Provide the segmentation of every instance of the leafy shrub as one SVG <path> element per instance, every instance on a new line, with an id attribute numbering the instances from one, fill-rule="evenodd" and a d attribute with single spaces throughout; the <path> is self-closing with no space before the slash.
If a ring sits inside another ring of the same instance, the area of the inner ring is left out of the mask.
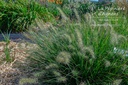
<path id="1" fill-rule="evenodd" d="M 30 2 L 29 0 L 14 0 L 16 1 L 11 0 L 7 1 L 3 0 L 0 0 L 0 30 L 2 30 L 2 32 L 10 31 L 15 32 L 20 32 L 25 31 L 28 27 L 33 21 L 38 16 L 42 16 L 44 21 L 46 21 L 50 19 L 51 17 L 51 16 L 48 12 L 46 8 L 41 6 L 41 5 L 34 1 L 34 0 Z"/>
<path id="2" fill-rule="evenodd" d="M 127 38 L 123 35 L 119 35 L 110 24 L 105 24 L 105 26 L 99 27 L 93 27 L 88 23 L 89 21 L 84 22 L 84 20 L 78 24 L 74 22 L 71 22 L 73 23 L 66 21 L 68 22 L 62 25 L 64 26 L 55 27 L 51 23 L 49 27 L 42 29 L 37 33 L 32 31 L 29 31 L 30 36 L 31 34 L 31 39 L 38 45 L 37 49 L 32 51 L 30 59 L 34 60 L 32 62 L 35 67 L 40 69 L 40 71 L 36 73 L 35 74 L 41 84 L 47 83 L 49 85 L 112 85 L 119 85 L 119 84 L 123 85 L 127 85 L 128 83 L 128 77 L 127 79 L 128 71 L 128 58 L 122 53 L 115 53 L 114 51 L 114 47 L 121 48 L 121 43 L 123 42 L 127 42 Z M 42 25 L 40 28 L 46 27 Z M 118 41 L 122 40 L 122 42 Z"/>

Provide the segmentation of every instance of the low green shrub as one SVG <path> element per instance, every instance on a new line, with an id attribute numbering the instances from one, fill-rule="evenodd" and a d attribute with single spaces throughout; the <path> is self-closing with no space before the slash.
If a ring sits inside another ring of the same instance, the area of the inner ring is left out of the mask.
<path id="1" fill-rule="evenodd" d="M 47 21 L 52 19 L 51 16 L 52 18 L 51 14 L 46 10 L 48 9 L 44 7 L 40 5 L 40 4 L 33 0 L 32 1 L 26 0 L 14 0 L 16 1 L 11 0 L 7 1 L 3 0 L 0 0 L 0 30 L 3 32 L 11 31 L 12 32 L 21 32 L 26 30 L 27 28 L 28 30 L 29 25 L 32 24 L 32 23 L 35 19 L 36 18 L 40 16 L 41 16 L 41 19 L 42 17 L 44 21 Z"/>
<path id="2" fill-rule="evenodd" d="M 124 36 L 116 32 L 113 27 L 109 24 L 105 24 L 104 26 L 100 27 L 92 26 L 88 23 L 89 21 L 80 20 L 82 21 L 78 23 L 67 21 L 66 23 L 61 26 L 54 27 L 51 23 L 48 28 L 43 28 L 46 26 L 40 25 L 41 30 L 37 32 L 29 31 L 31 38 L 37 45 L 38 46 L 36 50 L 32 50 L 30 57 L 31 60 L 32 58 L 33 67 L 35 67 L 39 69 L 39 71 L 34 74 L 38 79 L 38 80 L 41 84 L 41 85 L 45 83 L 49 85 L 127 85 L 128 83 L 128 77 L 127 79 L 128 71 L 128 58 L 122 53 L 115 53 L 114 51 L 114 47 L 121 48 L 123 48 L 121 44 L 125 42 L 125 44 L 128 44 L 127 42 L 127 38 Z M 123 41 L 121 42 L 118 41 Z"/>

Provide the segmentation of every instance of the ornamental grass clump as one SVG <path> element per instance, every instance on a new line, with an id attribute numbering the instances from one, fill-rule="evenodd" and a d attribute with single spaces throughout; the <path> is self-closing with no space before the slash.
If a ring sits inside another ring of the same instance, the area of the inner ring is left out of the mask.
<path id="1" fill-rule="evenodd" d="M 125 38 L 123 42 L 118 42 L 119 38 L 118 36 L 122 34 L 120 34 L 115 32 L 113 27 L 109 24 L 106 24 L 100 27 L 92 27 L 88 22 L 87 24 L 88 21 L 81 20 L 78 25 L 76 22 L 66 22 L 61 26 L 53 26 L 51 23 L 47 28 L 43 29 L 44 26 L 40 27 L 40 31 L 37 32 L 29 31 L 31 38 L 38 46 L 37 50 L 32 50 L 31 54 L 30 59 L 32 59 L 33 67 L 37 68 L 40 70 L 34 74 L 38 78 L 38 80 L 41 84 L 54 85 L 127 85 L 128 83 L 128 67 L 127 69 L 128 63 L 128 58 L 126 57 L 122 54 L 114 53 L 113 50 L 115 46 L 118 47 L 116 48 L 121 47 L 121 43 L 127 42 L 127 38 Z M 115 34 L 117 36 L 112 36 Z M 118 39 L 113 39 L 116 38 Z"/>
<path id="2" fill-rule="evenodd" d="M 0 0 L 0 30 L 3 32 L 11 31 L 12 33 L 23 32 L 27 30 L 28 30 L 28 28 L 38 16 L 39 19 L 41 17 L 45 22 L 53 20 L 53 18 L 46 8 L 42 6 L 38 3 L 36 2 L 38 1 L 33 0 L 29 1 L 31 0 Z"/>

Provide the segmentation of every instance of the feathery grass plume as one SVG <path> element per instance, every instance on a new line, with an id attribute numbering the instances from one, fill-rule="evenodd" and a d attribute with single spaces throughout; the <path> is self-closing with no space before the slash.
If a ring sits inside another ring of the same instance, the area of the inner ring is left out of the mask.
<path id="1" fill-rule="evenodd" d="M 113 24 L 108 24 L 108 26 L 111 30 L 112 32 L 114 29 L 112 25 Z"/>
<path id="2" fill-rule="evenodd" d="M 75 70 L 71 70 L 73 71 L 71 72 L 74 77 L 75 77 L 79 76 L 79 71 Z"/>
<path id="3" fill-rule="evenodd" d="M 40 29 L 43 28 L 44 28 L 44 24 L 43 20 L 37 19 L 35 19 L 35 21 L 37 25 Z"/>
<path id="4" fill-rule="evenodd" d="M 87 85 L 86 82 L 82 82 L 78 85 Z"/>
<path id="5" fill-rule="evenodd" d="M 76 49 L 73 45 L 69 45 L 68 48 L 71 52 L 72 51 L 76 50 Z"/>
<path id="6" fill-rule="evenodd" d="M 79 48 L 83 48 L 84 45 L 83 44 L 82 36 L 79 30 L 77 29 L 75 29 L 76 34 L 77 38 L 77 40 Z"/>
<path id="7" fill-rule="evenodd" d="M 68 39 L 69 43 L 72 43 L 72 40 L 70 35 L 66 34 L 62 35 L 67 39 Z"/>
<path id="8" fill-rule="evenodd" d="M 69 21 L 69 19 L 59 7 L 56 8 L 59 10 L 59 11 L 63 20 L 65 21 L 63 22 Z"/>
<path id="9" fill-rule="evenodd" d="M 37 83 L 37 79 L 27 78 L 22 78 L 21 80 L 20 78 L 19 85 L 24 85 L 29 83 L 30 84 L 36 84 Z"/>
<path id="10" fill-rule="evenodd" d="M 52 23 L 47 23 L 49 24 L 49 28 L 51 28 L 49 30 L 55 31 L 53 32 L 57 34 L 57 28 L 55 26 L 54 27 Z"/>
<path id="11" fill-rule="evenodd" d="M 43 71 L 39 72 L 33 73 L 34 77 L 39 77 L 47 73 L 46 72 L 44 69 Z"/>
<path id="12" fill-rule="evenodd" d="M 105 37 L 105 38 L 109 36 L 110 36 L 111 28 L 111 26 L 110 28 L 108 23 L 104 23 L 103 26 L 98 28 L 98 34 L 102 34 L 100 35 Z"/>
<path id="13" fill-rule="evenodd" d="M 107 32 L 114 31 L 114 29 L 112 25 L 108 23 L 104 23 L 103 25 L 105 29 Z"/>
<path id="14" fill-rule="evenodd" d="M 67 64 L 71 63 L 70 62 L 71 55 L 69 54 L 71 53 L 66 52 L 62 51 L 64 52 L 61 52 L 57 55 L 56 60 L 58 63 Z"/>
<path id="15" fill-rule="evenodd" d="M 67 78 L 63 76 L 59 77 L 57 77 L 57 82 L 62 83 L 66 82 L 67 80 Z"/>
<path id="16" fill-rule="evenodd" d="M 106 68 L 110 66 L 111 65 L 110 61 L 109 61 L 105 59 L 104 62 Z"/>
<path id="17" fill-rule="evenodd" d="M 122 81 L 122 79 L 118 79 L 114 80 L 112 85 L 120 85 Z"/>
<path id="18" fill-rule="evenodd" d="M 49 65 L 44 68 L 46 69 L 51 69 L 58 68 L 58 65 L 53 63 L 49 64 Z"/>
<path id="19" fill-rule="evenodd" d="M 74 12 L 77 19 L 80 24 L 81 20 L 81 19 L 79 15 L 77 10 L 75 9 L 73 9 Z"/>
<path id="20" fill-rule="evenodd" d="M 117 38 L 118 36 L 118 41 L 120 42 L 127 41 L 127 38 L 126 37 L 122 35 L 118 35 Z"/>
<path id="21" fill-rule="evenodd" d="M 86 13 L 85 16 L 84 16 L 87 23 L 91 24 L 92 21 L 92 17 L 90 13 Z"/>
<path id="22" fill-rule="evenodd" d="M 55 32 L 56 32 L 56 30 L 54 26 L 52 26 L 54 25 L 49 22 L 45 23 L 45 22 L 42 21 L 44 20 L 38 19 L 35 20 L 36 23 L 35 23 L 37 26 L 35 30 L 33 31 L 37 31 L 48 30 L 46 31 L 51 30 Z M 32 26 L 35 27 L 35 26 L 36 25 Z"/>
<path id="23" fill-rule="evenodd" d="M 76 38 L 74 34 L 70 34 L 70 36 L 72 40 L 72 41 L 76 40 Z"/>
<path id="24" fill-rule="evenodd" d="M 96 27 L 96 21 L 94 20 L 92 20 L 92 25 L 91 25 L 93 29 Z"/>
<path id="25" fill-rule="evenodd" d="M 117 45 L 118 43 L 118 37 L 117 33 L 116 33 L 113 31 L 110 32 L 111 37 L 110 41 L 112 45 Z"/>
<path id="26" fill-rule="evenodd" d="M 95 59 L 95 57 L 96 59 L 95 54 L 91 47 L 82 47 L 81 51 L 84 55 L 89 56 L 93 59 Z"/>
<path id="27" fill-rule="evenodd" d="M 61 73 L 57 71 L 54 70 L 53 73 L 56 77 L 61 77 Z"/>
<path id="28" fill-rule="evenodd" d="M 124 64 L 121 69 L 121 70 L 125 71 L 128 67 L 128 65 Z"/>
<path id="29" fill-rule="evenodd" d="M 103 26 L 98 28 L 98 33 L 101 33 L 102 31 L 105 32 L 106 36 L 107 35 L 111 32 L 115 32 L 113 29 L 112 25 L 108 23 L 104 23 Z"/>

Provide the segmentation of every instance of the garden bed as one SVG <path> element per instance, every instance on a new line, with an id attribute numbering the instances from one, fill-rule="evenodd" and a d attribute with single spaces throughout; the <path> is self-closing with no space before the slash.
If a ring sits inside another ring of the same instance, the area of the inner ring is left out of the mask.
<path id="1" fill-rule="evenodd" d="M 35 44 L 30 43 L 22 40 L 18 41 L 19 42 L 10 41 L 9 47 L 10 49 L 10 57 L 14 59 L 13 60 L 11 63 L 6 62 L 5 59 L 6 56 L 4 52 L 4 48 L 6 43 L 4 42 L 0 42 L 0 59 L 1 57 L 0 62 L 0 85 L 19 85 L 19 81 L 21 78 L 32 77 L 31 73 L 32 69 L 30 71 L 29 63 L 30 62 L 26 61 L 28 55 L 27 50 L 31 49 L 31 48 L 35 47 Z"/>
<path id="2" fill-rule="evenodd" d="M 12 34 L 0 34 L 0 85 L 42 85 L 46 84 L 51 85 L 108 85 L 128 85 L 128 81 L 127 77 L 128 73 L 128 28 L 128 23 L 127 25 L 128 16 L 124 17 L 126 11 L 117 12 L 118 14 L 117 16 L 109 15 L 101 15 L 103 14 L 112 13 L 116 13 L 116 10 L 110 10 L 105 9 L 99 10 L 99 8 L 105 7 L 100 4 L 93 4 L 89 2 L 79 3 L 67 3 L 68 0 L 63 0 L 64 1 L 61 5 L 56 2 L 61 0 L 57 0 L 54 2 L 50 0 L 47 4 L 39 4 L 34 2 L 30 3 L 28 1 L 20 0 L 15 2 L 11 2 L 11 1 L 7 3 L 0 1 L 1 9 L 1 22 L 1 29 L 2 33 L 6 32 L 10 32 Z M 45 1 L 47 0 L 38 0 L 41 2 Z M 7 9 L 3 13 L 3 8 Z M 113 5 L 110 7 L 115 7 L 113 2 Z M 112 20 L 117 19 L 117 22 Z"/>

